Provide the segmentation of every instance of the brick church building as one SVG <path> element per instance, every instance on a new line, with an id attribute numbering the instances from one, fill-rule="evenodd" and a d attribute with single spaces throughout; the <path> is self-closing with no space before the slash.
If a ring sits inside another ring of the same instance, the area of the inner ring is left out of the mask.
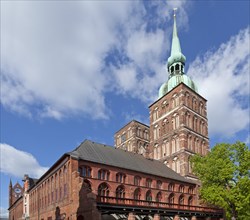
<path id="1" fill-rule="evenodd" d="M 206 100 L 198 93 L 197 86 L 185 73 L 184 69 L 186 57 L 182 54 L 176 26 L 176 17 L 174 13 L 174 21 L 171 54 L 167 61 L 168 79 L 160 88 L 158 99 L 149 106 L 149 126 L 134 120 L 130 122 L 114 134 L 115 147 L 105 145 L 88 140 L 83 141 L 76 149 L 62 155 L 46 173 L 38 179 L 34 179 L 24 174 L 23 185 L 17 184 L 13 185 L 10 181 L 9 190 L 9 220 L 21 219 L 40 220 L 88 220 L 128 219 L 129 220 L 150 219 L 158 220 L 163 219 L 190 219 L 211 219 L 218 220 L 223 218 L 223 211 L 214 207 L 207 207 L 200 204 L 198 192 L 199 185 L 197 179 L 193 174 L 190 162 L 190 157 L 195 154 L 206 155 L 209 149 L 207 113 L 206 108 Z"/>

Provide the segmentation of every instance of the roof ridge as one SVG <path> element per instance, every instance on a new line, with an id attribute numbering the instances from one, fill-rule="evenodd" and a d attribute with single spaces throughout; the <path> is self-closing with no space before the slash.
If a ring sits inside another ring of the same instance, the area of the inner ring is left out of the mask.
<path id="1" fill-rule="evenodd" d="M 191 183 L 191 182 L 162 163 L 161 161 L 153 159 L 148 159 L 141 155 L 133 152 L 123 151 L 125 150 L 115 148 L 112 146 L 94 142 L 95 141 L 85 140 L 79 147 L 68 154 L 74 157 L 78 160 L 82 160 L 105 165 L 133 171 L 165 178 L 172 179 L 183 182 L 187 182 Z"/>

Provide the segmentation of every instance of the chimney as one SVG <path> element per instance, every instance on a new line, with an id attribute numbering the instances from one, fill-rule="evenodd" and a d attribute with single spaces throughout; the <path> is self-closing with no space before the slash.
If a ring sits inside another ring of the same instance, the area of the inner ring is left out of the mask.
<path id="1" fill-rule="evenodd" d="M 25 174 L 24 177 L 23 181 L 24 183 L 24 192 L 27 192 L 30 186 L 29 179 L 29 178 L 28 174 Z"/>

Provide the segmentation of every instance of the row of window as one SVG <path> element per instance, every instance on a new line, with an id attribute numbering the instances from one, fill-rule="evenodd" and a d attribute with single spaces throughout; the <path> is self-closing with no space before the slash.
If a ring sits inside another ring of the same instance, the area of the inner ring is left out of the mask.
<path id="1" fill-rule="evenodd" d="M 123 143 L 131 137 L 133 136 L 133 132 L 131 128 L 131 126 L 126 133 L 125 131 L 122 135 L 118 135 L 116 141 L 117 142 L 116 145 L 118 146 Z M 138 126 L 136 129 L 136 133 L 137 137 L 139 137 L 143 139 L 149 140 L 149 129 L 145 129 Z"/>
<path id="2" fill-rule="evenodd" d="M 185 115 L 185 122 L 186 126 L 199 133 L 203 135 L 207 135 L 207 124 L 203 121 L 205 120 L 199 119 L 199 118 L 195 116 L 191 116 L 189 112 L 188 111 Z"/>
<path id="3" fill-rule="evenodd" d="M 152 112 L 152 118 L 153 122 L 163 115 L 164 115 L 170 111 L 172 109 L 180 105 L 180 97 L 176 94 L 174 94 L 171 99 L 170 102 L 170 103 L 166 100 L 163 101 L 161 105 L 161 111 L 158 110 L 160 109 L 156 106 Z M 187 107 L 189 107 L 196 112 L 203 116 L 206 116 L 206 110 L 204 105 L 202 101 L 199 102 L 194 96 L 191 101 L 190 98 L 190 94 L 187 92 L 185 95 L 185 102 L 184 102 Z M 161 113 L 161 114 L 159 113 L 160 111 Z"/>
<path id="4" fill-rule="evenodd" d="M 174 114 L 172 118 L 171 123 L 168 122 L 170 121 L 166 118 L 163 120 L 161 128 L 157 123 L 154 127 L 153 134 L 153 139 L 156 140 L 158 139 L 163 135 L 171 131 L 179 128 L 180 124 L 179 116 L 178 114 Z"/>
<path id="5" fill-rule="evenodd" d="M 68 198 L 68 184 L 64 184 L 64 186 L 59 188 L 60 189 L 56 189 L 50 193 L 49 193 L 46 195 L 33 196 L 30 197 L 30 207 L 32 212 L 34 212 L 38 210 L 40 208 L 42 209 L 47 207 L 48 205 L 56 203 L 61 201 L 67 198 Z"/>
<path id="6" fill-rule="evenodd" d="M 157 193 L 155 199 L 153 198 L 151 190 L 148 190 L 145 195 L 145 200 L 151 202 L 151 201 L 162 202 L 167 202 L 173 204 L 177 203 L 176 199 L 178 199 L 178 205 L 179 204 L 184 205 L 184 198 L 185 198 L 184 194 L 182 194 L 177 198 L 175 194 L 173 193 L 172 193 L 168 196 L 167 201 L 163 201 L 163 192 L 161 192 L 161 191 Z M 101 183 L 98 188 L 98 195 L 104 197 L 110 197 L 110 187 L 105 183 Z M 126 191 L 124 186 L 122 185 L 121 185 L 117 187 L 115 193 L 116 198 L 126 198 Z M 137 200 L 141 200 L 142 199 L 142 195 L 141 190 L 142 189 L 139 188 L 135 189 L 133 195 L 133 199 Z M 186 205 L 193 205 L 193 196 L 189 196 L 188 199 L 188 204 Z M 184 189 L 181 190 L 184 192 Z"/>
<path id="7" fill-rule="evenodd" d="M 31 207 L 31 211 L 35 211 L 39 208 L 37 207 L 44 208 L 48 205 L 58 202 L 68 197 L 68 186 L 69 178 L 68 169 L 71 163 L 67 163 L 69 164 L 66 164 L 60 169 L 43 182 L 34 190 L 30 192 L 30 194 L 29 198 Z"/>
<path id="8" fill-rule="evenodd" d="M 192 135 L 189 135 L 187 139 L 187 143 L 188 149 L 198 154 L 202 155 L 206 155 L 207 151 L 207 146 L 205 141 L 196 137 L 192 137 Z"/>
<path id="9" fill-rule="evenodd" d="M 166 156 L 168 156 L 177 152 L 180 150 L 180 143 L 179 138 L 178 136 L 174 136 L 171 141 L 164 141 L 162 145 L 160 145 L 156 143 L 154 146 L 154 159 L 160 159 Z"/>
<path id="10" fill-rule="evenodd" d="M 170 121 L 166 118 L 162 121 L 161 126 L 161 128 L 157 123 L 154 127 L 153 134 L 153 139 L 156 140 L 160 138 L 163 135 L 173 130 L 178 129 L 180 125 L 180 121 L 179 116 L 178 114 L 174 114 L 172 118 L 171 123 L 168 122 Z M 185 118 L 185 122 L 186 126 L 199 133 L 206 136 L 207 134 L 207 125 L 204 121 L 199 119 L 195 116 L 191 116 L 190 113 L 186 113 Z"/>
<path id="11" fill-rule="evenodd" d="M 180 141 L 178 136 L 174 136 L 171 140 L 168 139 L 163 141 L 162 145 L 160 145 L 157 143 L 155 143 L 154 148 L 154 155 L 153 153 L 154 159 L 156 159 L 157 160 L 167 156 L 171 155 L 180 150 Z M 207 146 L 205 141 L 201 139 L 188 134 L 187 138 L 186 141 L 187 139 L 186 145 L 187 143 L 187 148 L 195 153 L 202 155 L 205 155 L 207 152 Z"/>
<path id="12" fill-rule="evenodd" d="M 109 181 L 110 177 L 110 173 L 108 170 L 104 169 L 100 169 L 98 172 L 98 179 L 103 180 Z M 81 176 L 86 177 L 92 177 L 91 172 L 91 168 L 88 166 L 83 166 L 79 168 L 79 169 Z M 126 181 L 126 174 L 120 172 L 116 174 L 116 182 L 123 183 L 127 182 Z M 142 186 L 142 178 L 139 176 L 135 176 L 134 179 L 134 185 L 138 186 Z M 147 178 L 145 184 L 146 187 L 151 188 L 152 186 L 153 180 L 149 178 Z M 158 189 L 162 189 L 162 181 L 158 180 L 156 182 L 156 188 Z M 174 191 L 174 184 L 170 183 L 168 186 L 168 190 L 170 191 Z M 184 192 L 184 186 L 182 185 L 180 185 L 179 190 L 179 192 Z M 191 187 L 188 189 L 188 193 L 193 193 L 193 187 Z"/>

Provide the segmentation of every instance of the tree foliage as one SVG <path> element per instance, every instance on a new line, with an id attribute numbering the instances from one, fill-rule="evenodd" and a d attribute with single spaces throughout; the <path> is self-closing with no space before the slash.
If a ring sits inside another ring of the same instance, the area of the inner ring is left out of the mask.
<path id="1" fill-rule="evenodd" d="M 201 198 L 205 203 L 218 206 L 225 210 L 227 218 L 231 219 L 233 217 L 240 220 L 250 219 L 250 151 L 247 145 L 237 141 L 235 144 L 218 144 L 214 147 L 211 150 L 207 155 L 203 157 L 198 155 L 193 156 L 191 161 L 193 166 L 193 171 L 199 178 L 202 184 L 200 190 Z"/>

